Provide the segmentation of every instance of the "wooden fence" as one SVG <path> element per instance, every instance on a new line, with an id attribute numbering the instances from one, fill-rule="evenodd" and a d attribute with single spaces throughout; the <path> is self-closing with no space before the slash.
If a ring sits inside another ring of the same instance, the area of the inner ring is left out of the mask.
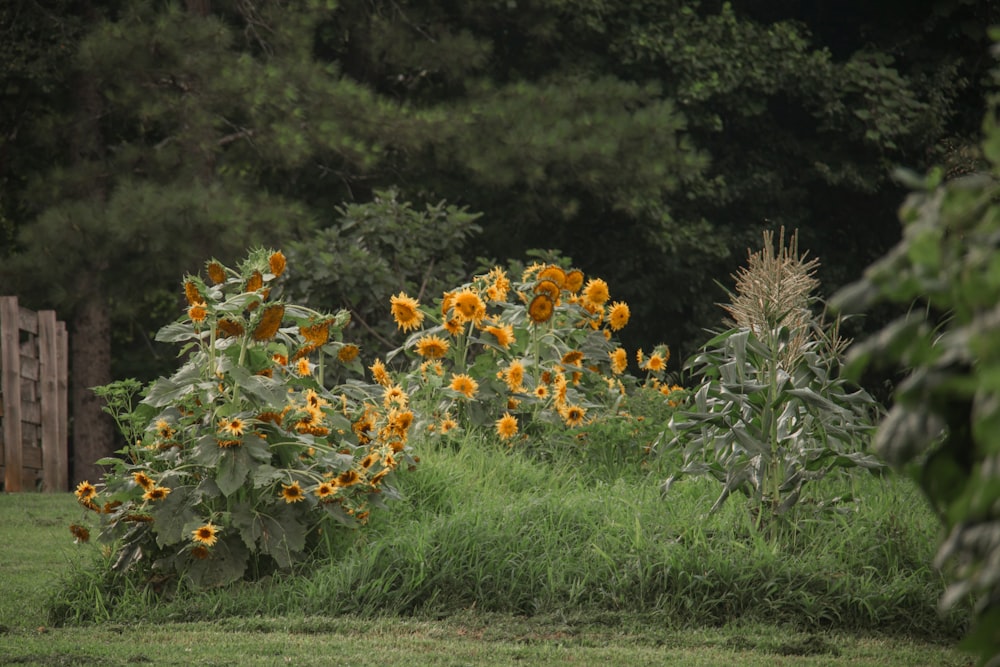
<path id="1" fill-rule="evenodd" d="M 0 295 L 0 473 L 4 491 L 44 490 L 52 492 L 68 490 L 68 338 L 65 322 L 57 321 L 55 311 L 50 310 L 35 312 L 19 306 L 17 297 Z"/>

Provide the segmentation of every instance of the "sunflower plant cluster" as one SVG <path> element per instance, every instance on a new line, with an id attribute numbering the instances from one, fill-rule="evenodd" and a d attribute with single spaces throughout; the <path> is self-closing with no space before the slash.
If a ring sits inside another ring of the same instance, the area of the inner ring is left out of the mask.
<path id="1" fill-rule="evenodd" d="M 100 516 L 101 539 L 115 548 L 115 569 L 141 568 L 159 580 L 175 578 L 195 587 L 217 586 L 293 565 L 338 527 L 364 525 L 371 511 L 397 495 L 391 483 L 396 471 L 414 466 L 407 439 L 413 416 L 405 407 L 384 407 L 381 388 L 359 379 L 329 389 L 324 385 L 324 368 L 337 363 L 364 375 L 357 348 L 341 339 L 350 315 L 344 311 L 332 315 L 282 301 L 278 294 L 286 262 L 282 253 L 258 248 L 235 270 L 214 260 L 207 263 L 207 280 L 191 275 L 183 280 L 187 307 L 182 318 L 158 331 L 157 341 L 181 344 L 186 363 L 170 378 L 161 378 L 139 391 L 132 380 L 103 387 L 100 393 L 130 443 L 118 455 L 99 462 L 110 468 L 101 483 L 82 482 L 75 491 L 80 503 Z"/>
<path id="2" fill-rule="evenodd" d="M 582 271 L 550 263 L 532 263 L 513 281 L 507 270 L 497 266 L 444 294 L 431 308 L 402 292 L 392 297 L 390 309 L 398 328 L 409 335 L 401 346 L 386 355 L 393 372 L 379 359 L 373 367 L 374 378 L 384 385 L 386 405 L 412 405 L 420 431 L 443 436 L 457 429 L 482 428 L 494 431 L 499 438 L 511 445 L 554 430 L 574 429 L 617 414 L 628 390 L 637 385 L 637 378 L 628 373 L 629 355 L 616 341 L 616 333 L 629 323 L 630 311 L 626 302 L 612 300 L 607 283 L 599 278 L 586 279 Z M 663 345 L 649 357 L 639 354 L 640 367 L 648 372 L 649 381 L 662 384 L 669 353 Z"/>

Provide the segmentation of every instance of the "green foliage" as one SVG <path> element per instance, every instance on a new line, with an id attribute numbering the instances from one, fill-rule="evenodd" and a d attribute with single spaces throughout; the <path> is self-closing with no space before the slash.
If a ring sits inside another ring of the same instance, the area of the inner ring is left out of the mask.
<path id="1" fill-rule="evenodd" d="M 905 176 L 913 191 L 902 206 L 903 238 L 893 250 L 867 270 L 863 278 L 837 295 L 836 304 L 845 311 L 863 310 L 882 300 L 909 308 L 909 312 L 851 350 L 850 367 L 856 375 L 866 368 L 890 366 L 908 372 L 894 394 L 894 404 L 879 427 L 876 442 L 879 453 L 894 465 L 909 471 L 920 483 L 943 522 L 946 533 L 935 562 L 949 571 L 952 581 L 940 604 L 950 608 L 970 596 L 976 599 L 975 624 L 965 643 L 990 665 L 1000 660 L 1000 509 L 1000 399 L 1000 321 L 996 305 L 1000 302 L 1000 192 L 997 145 L 1000 139 L 995 106 L 984 122 L 983 151 L 990 163 L 990 171 L 942 183 L 939 169 L 923 179 Z"/>
<path id="2" fill-rule="evenodd" d="M 836 331 L 811 314 L 814 261 L 806 262 L 797 253 L 797 238 L 785 249 L 782 235 L 776 255 L 771 246 L 772 236 L 765 234 L 765 249 L 750 257 L 749 266 L 737 278 L 737 290 L 726 308 L 735 319 L 735 326 L 714 337 L 685 366 L 701 379 L 693 394 L 692 406 L 674 415 L 664 436 L 669 447 L 683 448 L 684 466 L 664 483 L 665 492 L 678 479 L 687 475 L 710 475 L 724 486 L 711 511 L 716 511 L 733 492 L 746 494 L 760 527 L 773 517 L 785 515 L 801 498 L 805 483 L 821 479 L 835 469 L 861 467 L 878 471 L 884 464 L 864 452 L 873 429 L 875 403 L 870 395 L 839 377 L 839 345 Z M 820 505 L 832 505 L 852 498 L 823 499 Z"/>
<path id="3" fill-rule="evenodd" d="M 185 362 L 170 378 L 160 378 L 142 390 L 142 402 L 134 404 L 141 388 L 136 381 L 121 381 L 99 389 L 128 443 L 118 456 L 99 461 L 110 468 L 101 485 L 82 482 L 75 493 L 83 506 L 99 513 L 102 539 L 115 549 L 114 570 L 118 573 L 134 569 L 162 584 L 173 579 L 198 588 L 218 586 L 293 566 L 321 539 L 331 539 L 338 527 L 363 525 L 371 511 L 396 495 L 390 481 L 396 468 L 412 464 L 406 444 L 411 415 L 382 408 L 378 388 L 353 379 L 330 390 L 323 381 L 327 364 L 342 364 L 361 372 L 355 347 L 341 340 L 348 313 L 322 313 L 283 301 L 278 293 L 286 262 L 282 252 L 252 251 L 237 270 L 213 260 L 207 264 L 208 281 L 191 274 L 183 285 L 188 307 L 184 316 L 159 331 L 157 341 L 181 344 Z"/>
<path id="4" fill-rule="evenodd" d="M 391 295 L 401 291 L 417 295 L 438 293 L 466 274 L 461 252 L 466 241 L 481 230 L 475 222 L 479 215 L 445 203 L 427 204 L 421 211 L 401 199 L 397 188 L 375 192 L 371 202 L 338 206 L 336 221 L 305 239 L 287 243 L 288 258 L 299 270 L 287 283 L 287 291 L 301 302 L 334 305 L 351 311 L 352 322 L 361 326 L 352 330 L 352 338 L 371 358 L 396 346 L 392 341 L 393 324 L 385 315 L 384 308 Z"/>

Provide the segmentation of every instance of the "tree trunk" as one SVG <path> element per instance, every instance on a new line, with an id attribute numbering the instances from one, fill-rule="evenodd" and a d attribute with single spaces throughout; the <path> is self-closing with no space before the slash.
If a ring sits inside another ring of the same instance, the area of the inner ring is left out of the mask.
<path id="1" fill-rule="evenodd" d="M 73 426 L 72 477 L 74 485 L 80 481 L 87 480 L 95 482 L 102 478 L 104 469 L 95 463 L 99 459 L 113 454 L 115 447 L 115 434 L 113 420 L 103 410 L 103 402 L 93 391 L 93 387 L 111 383 L 111 324 L 109 306 L 101 294 L 91 291 L 78 306 L 72 319 L 71 344 L 71 379 Z"/>
<path id="2" fill-rule="evenodd" d="M 72 398 L 72 440 L 71 467 L 73 484 L 86 480 L 97 483 L 103 476 L 104 469 L 95 463 L 99 459 L 113 454 L 115 449 L 115 430 L 113 419 L 102 410 L 103 402 L 93 391 L 94 387 L 111 383 L 111 320 L 110 307 L 102 282 L 105 266 L 84 266 L 74 287 L 77 298 L 71 318 L 70 343 L 70 387 Z M 76 130 L 73 136 L 73 153 L 83 166 L 104 159 L 105 149 L 99 120 L 103 111 L 103 102 L 93 73 L 83 71 L 76 77 L 74 94 L 76 98 Z M 108 187 L 104 177 L 99 175 L 89 180 L 78 196 L 91 199 L 94 206 L 100 207 L 107 198 Z M 97 21 L 98 15 L 92 2 L 82 2 L 81 11 L 91 25 Z"/>

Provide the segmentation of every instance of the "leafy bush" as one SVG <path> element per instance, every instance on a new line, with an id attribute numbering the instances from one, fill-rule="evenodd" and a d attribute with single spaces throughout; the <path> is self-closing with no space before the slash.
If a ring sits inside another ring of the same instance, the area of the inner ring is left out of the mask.
<path id="1" fill-rule="evenodd" d="M 864 311 L 881 301 L 901 304 L 908 312 L 851 350 L 849 370 L 857 376 L 866 368 L 878 364 L 909 372 L 894 394 L 894 404 L 877 430 L 876 446 L 880 454 L 897 467 L 907 470 L 919 481 L 947 530 L 937 554 L 936 565 L 948 568 L 952 581 L 940 603 L 945 608 L 954 607 L 971 595 L 975 600 L 975 623 L 965 645 L 979 654 L 985 664 L 1000 665 L 1000 306 L 1000 133 L 996 112 L 997 99 L 985 122 L 986 135 L 982 147 L 989 166 L 979 173 L 942 184 L 940 168 L 923 179 L 904 173 L 899 174 L 914 190 L 902 206 L 903 237 L 899 244 L 866 271 L 864 277 L 838 294 L 834 304 L 847 312 Z"/>
<path id="2" fill-rule="evenodd" d="M 664 490 L 685 475 L 711 475 L 724 486 L 712 509 L 717 510 L 734 491 L 747 495 L 761 525 L 766 515 L 782 516 L 800 500 L 804 485 L 839 467 L 883 468 L 882 463 L 864 451 L 873 428 L 875 402 L 863 389 L 852 387 L 838 375 L 840 344 L 835 326 L 827 326 L 813 314 L 816 260 L 805 261 L 798 253 L 795 235 L 786 249 L 782 232 L 777 253 L 772 249 L 773 235 L 765 233 L 763 250 L 750 255 L 748 266 L 737 275 L 737 291 L 726 308 L 736 325 L 712 338 L 685 366 L 701 379 L 689 408 L 675 413 L 664 435 L 669 447 L 683 449 L 684 461 L 680 471 L 666 480 Z"/>
<path id="3" fill-rule="evenodd" d="M 111 468 L 101 484 L 81 483 L 75 491 L 80 503 L 99 514 L 102 539 L 115 547 L 115 569 L 141 568 L 161 581 L 178 578 L 196 588 L 219 585 L 291 565 L 303 557 L 313 542 L 330 536 L 336 527 L 364 524 L 371 509 L 396 495 L 390 480 L 396 470 L 413 464 L 406 445 L 412 412 L 383 403 L 381 388 L 356 379 L 328 390 L 324 383 L 325 368 L 330 363 L 361 372 L 357 347 L 341 340 L 348 313 L 324 314 L 277 298 L 286 261 L 281 252 L 253 250 L 237 271 L 212 260 L 207 266 L 208 280 L 188 275 L 183 284 L 188 307 L 183 317 L 158 332 L 160 342 L 181 343 L 186 361 L 172 377 L 159 379 L 143 390 L 135 380 L 116 383 L 99 389 L 129 442 L 119 455 L 99 462 Z"/>

